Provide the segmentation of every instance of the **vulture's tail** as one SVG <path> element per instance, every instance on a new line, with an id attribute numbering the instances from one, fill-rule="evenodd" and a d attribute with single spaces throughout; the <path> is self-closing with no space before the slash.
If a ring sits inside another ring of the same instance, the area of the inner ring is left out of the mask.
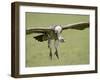
<path id="1" fill-rule="evenodd" d="M 39 35 L 32 38 L 34 38 L 39 41 L 42 42 L 48 40 L 47 35 L 43 34 L 41 35 Z"/>

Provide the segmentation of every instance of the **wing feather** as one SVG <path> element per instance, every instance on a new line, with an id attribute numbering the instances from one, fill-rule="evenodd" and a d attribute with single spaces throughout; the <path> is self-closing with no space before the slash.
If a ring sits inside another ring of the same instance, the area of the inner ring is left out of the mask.
<path id="1" fill-rule="evenodd" d="M 82 30 L 89 27 L 89 22 L 80 22 L 78 23 L 71 24 L 65 25 L 64 25 L 62 29 L 64 30 L 67 29 L 73 29 Z"/>
<path id="2" fill-rule="evenodd" d="M 52 31 L 52 29 L 43 27 L 36 28 L 34 27 L 30 27 L 32 28 L 28 28 L 26 31 L 26 34 L 39 33 L 46 33 Z"/>

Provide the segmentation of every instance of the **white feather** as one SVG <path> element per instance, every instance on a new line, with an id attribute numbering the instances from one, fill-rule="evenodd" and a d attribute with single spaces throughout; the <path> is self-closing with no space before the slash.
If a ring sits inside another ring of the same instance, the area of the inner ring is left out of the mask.
<path id="1" fill-rule="evenodd" d="M 56 26 L 55 29 L 55 33 L 60 33 L 62 31 L 62 27 L 60 26 Z"/>

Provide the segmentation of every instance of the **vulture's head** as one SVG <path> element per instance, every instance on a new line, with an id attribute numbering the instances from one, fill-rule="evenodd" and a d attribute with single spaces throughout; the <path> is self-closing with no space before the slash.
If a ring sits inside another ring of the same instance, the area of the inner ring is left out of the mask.
<path id="1" fill-rule="evenodd" d="M 57 26 L 56 25 L 54 29 L 56 34 L 57 32 L 58 34 L 62 32 L 62 27 L 58 25 Z"/>

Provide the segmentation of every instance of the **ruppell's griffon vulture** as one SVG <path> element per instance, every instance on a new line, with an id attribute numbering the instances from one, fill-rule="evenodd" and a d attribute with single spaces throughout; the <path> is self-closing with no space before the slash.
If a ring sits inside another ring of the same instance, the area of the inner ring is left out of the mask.
<path id="1" fill-rule="evenodd" d="M 32 37 L 35 39 L 39 41 L 40 42 L 47 41 L 48 39 L 48 47 L 50 50 L 50 54 L 49 55 L 52 60 L 52 53 L 51 40 L 54 40 L 55 54 L 59 60 L 58 49 L 57 51 L 59 44 L 59 42 L 64 42 L 64 38 L 61 36 L 61 32 L 64 30 L 70 29 L 83 30 L 84 30 L 84 29 L 89 27 L 89 23 L 87 22 L 78 22 L 80 23 L 76 23 L 65 25 L 55 25 L 48 27 L 38 27 L 34 28 L 36 27 L 31 27 L 26 30 L 26 34 L 39 33 L 39 35 Z"/>

